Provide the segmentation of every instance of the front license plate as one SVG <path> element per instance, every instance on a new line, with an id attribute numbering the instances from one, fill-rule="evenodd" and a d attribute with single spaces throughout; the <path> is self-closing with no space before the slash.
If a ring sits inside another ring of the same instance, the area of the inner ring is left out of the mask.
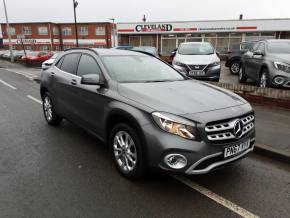
<path id="1" fill-rule="evenodd" d="M 205 72 L 203 71 L 190 71 L 189 74 L 189 76 L 204 76 L 205 74 Z"/>
<path id="2" fill-rule="evenodd" d="M 245 141 L 247 142 L 240 143 L 242 144 L 232 146 L 225 148 L 224 152 L 224 156 L 225 158 L 237 155 L 237 154 L 241 153 L 246 150 L 250 147 L 250 140 Z"/>

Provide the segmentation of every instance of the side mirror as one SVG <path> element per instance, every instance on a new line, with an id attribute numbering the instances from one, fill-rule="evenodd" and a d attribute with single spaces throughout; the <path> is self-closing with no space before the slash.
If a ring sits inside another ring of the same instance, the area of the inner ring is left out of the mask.
<path id="1" fill-rule="evenodd" d="M 81 84 L 90 85 L 100 85 L 100 86 L 104 85 L 104 84 L 103 80 L 102 82 L 99 75 L 95 74 L 86 74 L 88 75 L 83 75 L 81 79 Z"/>
<path id="2" fill-rule="evenodd" d="M 46 70 L 53 64 L 51 63 L 46 63 L 42 64 L 42 70 Z"/>
<path id="3" fill-rule="evenodd" d="M 175 57 L 177 51 L 177 47 L 176 49 L 174 49 L 171 53 L 170 57 L 173 57 L 171 58 Z"/>
<path id="4" fill-rule="evenodd" d="M 253 52 L 253 55 L 262 56 L 265 54 L 260 50 L 257 50 Z"/>

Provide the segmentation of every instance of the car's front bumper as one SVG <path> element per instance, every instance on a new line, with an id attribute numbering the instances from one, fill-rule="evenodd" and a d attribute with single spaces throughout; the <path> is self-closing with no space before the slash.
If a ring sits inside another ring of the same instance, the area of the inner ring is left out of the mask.
<path id="1" fill-rule="evenodd" d="M 189 75 L 189 70 L 179 66 L 175 65 L 172 66 L 179 71 L 180 71 L 186 74 L 188 77 L 201 80 L 218 80 L 220 77 L 221 69 L 221 65 L 216 66 L 204 69 L 205 74 L 201 76 L 193 76 Z"/>
<path id="2" fill-rule="evenodd" d="M 224 166 L 243 158 L 254 149 L 255 137 L 255 128 L 238 140 L 220 144 L 215 144 L 205 140 L 195 141 L 184 139 L 178 136 L 170 134 L 162 130 L 156 125 L 154 123 L 150 123 L 142 127 L 144 133 L 146 144 L 146 159 L 149 167 L 162 169 L 169 172 L 173 172 L 185 174 L 204 174 L 223 166 Z M 166 157 L 172 154 L 176 154 L 184 156 L 186 158 L 187 162 L 186 166 L 180 169 L 171 168 L 166 162 Z M 250 139 L 250 145 L 248 149 L 228 158 L 224 158 L 224 148 L 240 144 Z M 204 127 L 201 127 L 198 128 L 200 133 Z M 199 135 L 203 138 L 203 132 Z"/>
<path id="3" fill-rule="evenodd" d="M 270 81 L 272 86 L 281 87 L 290 88 L 290 73 L 289 73 L 282 71 L 279 70 L 274 67 L 268 71 L 270 71 Z M 276 78 L 280 78 L 284 81 L 283 82 L 278 84 L 275 80 Z"/>

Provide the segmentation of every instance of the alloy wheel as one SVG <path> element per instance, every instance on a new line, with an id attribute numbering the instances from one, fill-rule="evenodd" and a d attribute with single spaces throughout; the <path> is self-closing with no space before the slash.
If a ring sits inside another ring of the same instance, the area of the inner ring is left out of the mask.
<path id="1" fill-rule="evenodd" d="M 231 66 L 231 72 L 235 74 L 238 74 L 240 71 L 240 64 L 238 62 L 234 62 Z"/>
<path id="2" fill-rule="evenodd" d="M 136 146 L 131 136 L 127 132 L 123 131 L 118 131 L 114 137 L 113 146 L 114 155 L 117 163 L 122 170 L 126 172 L 129 172 L 134 170 L 136 166 L 137 162 L 137 151 Z"/>
<path id="3" fill-rule="evenodd" d="M 52 120 L 52 106 L 50 98 L 47 96 L 44 98 L 43 109 L 44 107 L 44 113 L 47 120 L 50 121 Z"/>

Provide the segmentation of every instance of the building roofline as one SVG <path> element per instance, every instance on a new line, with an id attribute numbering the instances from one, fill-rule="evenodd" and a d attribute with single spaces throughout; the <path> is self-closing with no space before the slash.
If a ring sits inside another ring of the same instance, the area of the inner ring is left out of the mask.
<path id="1" fill-rule="evenodd" d="M 47 22 L 43 21 L 45 22 L 9 22 L 10 25 L 17 24 L 74 24 L 74 22 Z M 77 22 L 77 24 L 109 24 L 112 22 Z M 6 26 L 6 23 L 0 23 L 1 24 L 5 24 Z"/>
<path id="2" fill-rule="evenodd" d="M 142 22 L 144 21 L 136 22 L 117 22 L 117 24 L 138 24 L 145 23 L 143 24 L 150 23 L 181 23 L 198 22 L 220 22 L 239 21 L 241 22 L 246 21 L 265 21 L 282 20 L 289 20 L 290 22 L 290 18 L 264 18 L 262 19 L 241 19 L 243 20 L 235 19 L 230 19 L 212 20 L 196 20 L 178 21 L 162 21 Z"/>

